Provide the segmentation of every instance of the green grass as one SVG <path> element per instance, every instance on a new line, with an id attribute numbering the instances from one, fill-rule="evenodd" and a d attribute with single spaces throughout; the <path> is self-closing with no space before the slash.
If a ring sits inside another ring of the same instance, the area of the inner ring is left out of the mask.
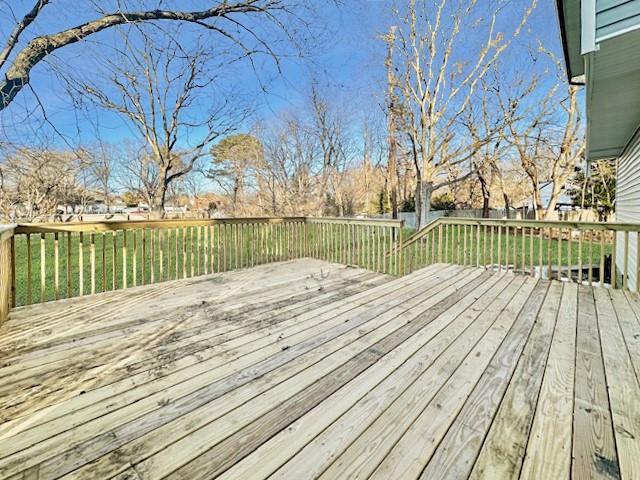
<path id="1" fill-rule="evenodd" d="M 531 267 L 541 267 L 546 272 L 550 263 L 555 270 L 559 264 L 564 267 L 568 265 L 576 266 L 582 263 L 586 269 L 590 261 L 595 268 L 599 264 L 601 249 L 599 239 L 592 242 L 583 239 L 581 254 L 578 239 L 574 237 L 570 242 L 566 236 L 560 241 L 556 238 L 539 237 L 536 231 L 532 236 L 529 231 L 525 231 L 524 246 L 521 230 L 506 235 L 503 230 L 499 239 L 497 229 L 494 232 L 492 244 L 490 226 L 485 234 L 484 228 L 480 230 L 455 226 L 442 230 L 442 242 L 437 230 L 433 231 L 424 239 L 407 248 L 404 264 L 412 270 L 439 260 L 445 263 L 488 266 L 501 264 L 504 268 L 508 265 L 518 271 L 522 271 L 523 261 L 525 272 L 529 272 Z M 614 247 L 611 243 L 605 243 L 603 253 L 610 256 Z"/>

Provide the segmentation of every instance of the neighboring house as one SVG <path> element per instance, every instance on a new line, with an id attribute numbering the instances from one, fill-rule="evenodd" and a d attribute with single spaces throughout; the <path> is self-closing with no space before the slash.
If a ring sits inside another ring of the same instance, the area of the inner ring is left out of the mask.
<path id="1" fill-rule="evenodd" d="M 617 158 L 616 220 L 622 222 L 640 223 L 640 0 L 556 0 L 569 79 L 572 83 L 586 84 L 587 146 L 587 160 L 608 158 Z M 629 265 L 636 265 L 638 239 L 632 234 L 629 243 Z M 617 245 L 617 265 L 621 272 L 624 256 L 624 242 L 619 234 Z M 636 288 L 636 268 L 631 268 L 629 274 L 629 288 Z"/>
<path id="2" fill-rule="evenodd" d="M 556 205 L 556 210 L 570 210 L 575 208 L 571 197 L 567 194 L 568 186 L 566 185 L 562 187 L 560 196 L 558 198 Z M 548 181 L 541 184 L 539 190 L 541 200 L 543 207 L 549 205 L 553 188 L 553 182 Z M 535 207 L 533 198 L 531 198 L 527 204 L 527 208 L 533 211 Z"/>

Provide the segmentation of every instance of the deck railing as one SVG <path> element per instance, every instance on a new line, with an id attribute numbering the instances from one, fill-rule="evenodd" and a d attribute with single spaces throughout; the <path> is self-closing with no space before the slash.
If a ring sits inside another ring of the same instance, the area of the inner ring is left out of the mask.
<path id="1" fill-rule="evenodd" d="M 402 240 L 401 221 L 348 219 L 342 218 L 270 217 L 266 218 L 233 218 L 198 220 L 116 221 L 36 224 L 21 224 L 4 228 L 0 245 L 0 322 L 5 319 L 9 308 L 52 300 L 79 296 L 242 268 L 271 262 L 310 257 L 356 265 L 376 271 L 398 275 L 400 266 L 398 245 Z M 398 252 L 390 256 L 386 255 L 391 250 Z"/>
<path id="2" fill-rule="evenodd" d="M 640 224 L 514 220 L 477 219 L 444 217 L 436 220 L 407 239 L 403 244 L 404 267 L 407 273 L 435 262 L 477 266 L 500 271 L 507 270 L 532 276 L 590 284 L 608 285 L 613 288 L 630 289 L 632 279 L 640 278 L 640 258 L 631 264 L 630 248 L 632 244 L 640 253 Z M 638 291 L 637 281 L 633 288 Z M 616 264 L 623 266 L 617 269 Z"/>
<path id="3" fill-rule="evenodd" d="M 435 262 L 477 266 L 500 271 L 505 270 L 538 277 L 639 290 L 640 261 L 631 262 L 630 247 L 640 252 L 640 224 L 586 223 L 456 218 L 444 217 L 436 220 L 404 241 L 402 222 L 394 220 L 298 217 L 270 217 L 266 218 L 233 218 L 198 220 L 119 221 L 9 225 L 0 227 L 0 323 L 4 320 L 12 307 L 215 273 L 278 261 L 309 257 L 352 265 L 383 273 L 400 276 Z"/>

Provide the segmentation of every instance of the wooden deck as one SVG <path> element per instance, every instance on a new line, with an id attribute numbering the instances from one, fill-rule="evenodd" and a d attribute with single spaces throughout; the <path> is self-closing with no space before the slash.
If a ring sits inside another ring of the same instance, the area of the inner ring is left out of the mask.
<path id="1" fill-rule="evenodd" d="M 606 478 L 640 479 L 640 298 L 634 294 L 438 264 L 399 279 L 308 259 L 17 309 L 0 331 L 0 478 L 27 479 L 191 479 L 206 478 L 243 479 L 371 478 L 388 479 L 559 479 Z"/>

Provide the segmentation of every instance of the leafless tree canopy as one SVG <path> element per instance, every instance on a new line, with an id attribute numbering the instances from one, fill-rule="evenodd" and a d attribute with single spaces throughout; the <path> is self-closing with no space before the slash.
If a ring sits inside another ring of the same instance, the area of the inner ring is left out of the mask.
<path id="1" fill-rule="evenodd" d="M 3 48 L 0 52 L 0 70 L 2 77 L 0 84 L 0 110 L 5 109 L 28 84 L 32 70 L 60 49 L 81 41 L 101 32 L 118 26 L 149 23 L 177 22 L 190 24 L 211 32 L 210 41 L 213 45 L 226 39 L 235 44 L 247 55 L 260 52 L 269 54 L 277 59 L 277 53 L 266 40 L 259 37 L 254 28 L 249 17 L 259 17 L 266 22 L 270 22 L 283 30 L 287 30 L 285 19 L 281 18 L 282 14 L 290 13 L 290 1 L 280 0 L 212 1 L 209 8 L 196 11 L 185 11 L 178 9 L 165 9 L 166 2 L 155 2 L 154 8 L 138 10 L 127 2 L 117 2 L 118 8 L 111 12 L 106 12 L 98 8 L 93 19 L 54 33 L 29 37 L 29 26 L 36 23 L 45 10 L 60 8 L 56 3 L 49 0 L 37 0 L 33 6 L 16 24 L 5 40 Z M 254 42 L 246 43 L 247 36 L 253 38 Z M 146 7 L 146 2 L 141 2 Z"/>

